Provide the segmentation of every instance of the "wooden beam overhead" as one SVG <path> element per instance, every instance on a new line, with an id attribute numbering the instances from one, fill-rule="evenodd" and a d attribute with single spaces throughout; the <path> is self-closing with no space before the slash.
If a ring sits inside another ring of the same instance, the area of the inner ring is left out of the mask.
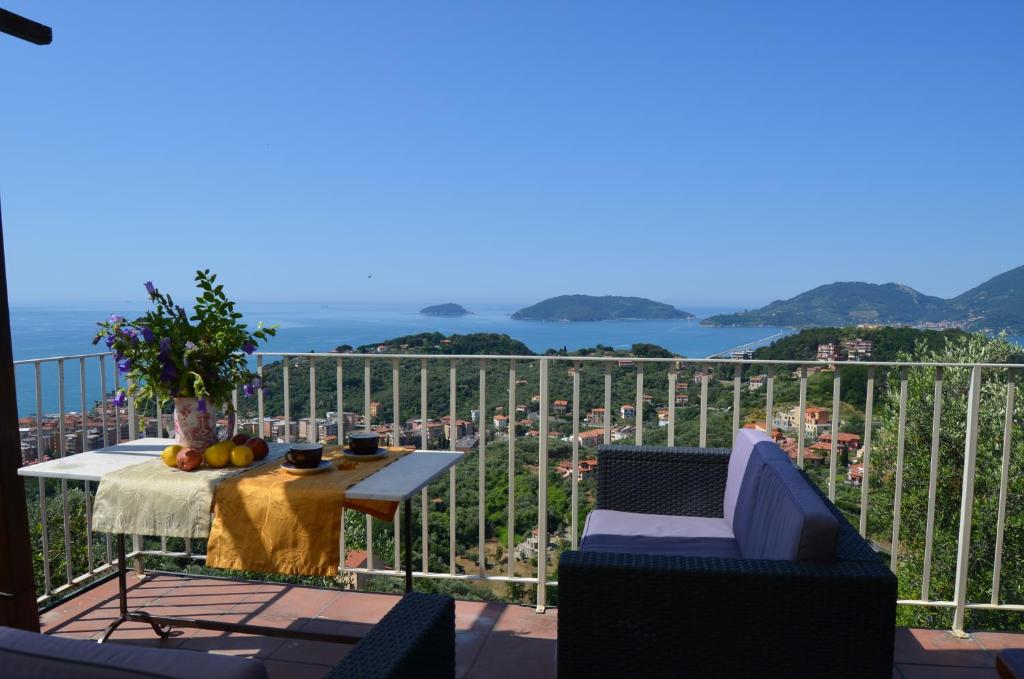
<path id="1" fill-rule="evenodd" d="M 0 32 L 10 35 L 37 45 L 49 45 L 52 41 L 52 28 L 0 8 Z"/>

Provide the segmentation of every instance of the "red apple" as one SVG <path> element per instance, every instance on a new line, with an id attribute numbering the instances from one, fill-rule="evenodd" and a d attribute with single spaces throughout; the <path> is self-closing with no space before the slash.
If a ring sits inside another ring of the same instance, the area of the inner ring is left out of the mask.
<path id="1" fill-rule="evenodd" d="M 239 446 L 244 445 L 250 438 L 249 434 L 242 433 L 238 433 L 231 439 L 235 446 Z"/>
<path id="2" fill-rule="evenodd" d="M 178 452 L 176 459 L 176 463 L 178 468 L 184 471 L 193 471 L 201 466 L 203 459 L 203 453 L 199 450 L 195 448 L 187 448 Z"/>
<path id="3" fill-rule="evenodd" d="M 243 444 L 254 452 L 253 453 L 254 460 L 262 460 L 269 454 L 269 446 L 263 439 L 256 437 L 250 438 Z"/>

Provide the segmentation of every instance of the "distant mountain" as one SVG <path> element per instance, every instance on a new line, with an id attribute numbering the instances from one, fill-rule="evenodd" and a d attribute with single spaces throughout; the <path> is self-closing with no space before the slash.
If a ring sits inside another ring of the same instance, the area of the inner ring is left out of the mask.
<path id="1" fill-rule="evenodd" d="M 563 295 L 547 299 L 513 313 L 512 318 L 518 320 L 567 321 L 640 320 L 693 319 L 694 315 L 688 312 L 680 310 L 670 305 L 638 297 L 574 295 Z"/>
<path id="2" fill-rule="evenodd" d="M 966 328 L 976 330 L 1000 331 L 1004 329 L 1011 334 L 1024 334 L 1024 266 L 1020 266 L 997 276 L 978 286 L 950 300 L 950 304 L 958 311 Z"/>
<path id="3" fill-rule="evenodd" d="M 775 301 L 759 309 L 713 316 L 703 320 L 702 324 L 716 326 L 758 326 L 765 325 L 807 327 L 838 326 L 862 324 L 924 326 L 929 327 L 957 327 L 969 330 L 1006 331 L 1012 334 L 1024 334 L 1024 265 L 998 276 L 952 299 L 945 299 L 926 295 L 907 286 L 894 283 L 876 284 L 857 282 L 841 282 L 823 285 L 789 299 Z"/>
<path id="4" fill-rule="evenodd" d="M 948 317 L 948 306 L 945 300 L 925 295 L 908 287 L 894 283 L 876 284 L 853 282 L 839 282 L 818 287 L 787 300 L 777 300 L 758 310 L 713 316 L 702 321 L 707 325 L 732 326 L 768 325 L 785 326 L 841 326 L 868 323 L 885 325 L 914 324 L 925 322 L 940 322 Z"/>
<path id="5" fill-rule="evenodd" d="M 453 303 L 445 303 L 426 307 L 420 310 L 421 314 L 433 316 L 442 316 L 451 317 L 468 315 L 472 313 L 460 305 Z"/>

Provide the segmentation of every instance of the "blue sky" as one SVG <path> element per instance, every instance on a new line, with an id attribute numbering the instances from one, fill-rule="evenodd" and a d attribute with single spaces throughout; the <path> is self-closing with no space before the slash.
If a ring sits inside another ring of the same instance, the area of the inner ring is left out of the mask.
<path id="1" fill-rule="evenodd" d="M 636 294 L 688 305 L 756 305 L 835 280 L 903 281 L 929 294 L 950 296 L 1024 262 L 1024 3 L 816 2 L 473 3 L 65 2 L 7 0 L 4 6 L 54 26 L 54 45 L 44 48 L 0 38 L 0 172 L 10 292 L 13 302 L 135 299 L 148 278 L 184 297 L 196 267 L 210 267 L 242 301 L 343 300 L 532 301 L 561 293 Z"/>

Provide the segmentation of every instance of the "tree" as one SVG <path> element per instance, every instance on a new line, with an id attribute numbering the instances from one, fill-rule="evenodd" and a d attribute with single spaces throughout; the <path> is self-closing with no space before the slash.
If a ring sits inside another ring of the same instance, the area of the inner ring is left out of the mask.
<path id="1" fill-rule="evenodd" d="M 934 368 L 914 368 L 909 371 L 902 502 L 897 572 L 900 598 L 920 599 L 923 574 L 930 463 L 934 376 Z M 929 593 L 930 600 L 953 600 L 963 472 L 970 368 L 948 368 L 944 370 L 933 547 Z M 968 602 L 989 602 L 991 595 L 1008 376 L 1005 369 L 983 369 L 967 597 Z M 898 431 L 899 375 L 891 375 L 882 393 L 875 447 L 871 460 L 872 496 L 870 535 L 881 543 L 891 539 L 892 533 Z M 1024 565 L 1018 556 L 1024 552 L 1024 515 L 1012 508 L 1020 507 L 1024 492 L 1024 438 L 1020 422 L 1022 403 L 1018 398 L 1014 417 L 1000 601 L 1018 603 L 1014 597 L 1024 589 Z M 990 339 L 980 335 L 950 337 L 942 349 L 933 350 L 920 343 L 912 356 L 902 356 L 902 360 L 967 363 L 1007 363 L 1020 361 L 1020 348 L 1000 338 Z M 899 609 L 897 621 L 899 625 L 945 627 L 951 625 L 952 609 L 906 607 Z M 973 610 L 968 612 L 970 625 L 987 628 L 1024 629 L 1024 620 L 1017 614 Z"/>

